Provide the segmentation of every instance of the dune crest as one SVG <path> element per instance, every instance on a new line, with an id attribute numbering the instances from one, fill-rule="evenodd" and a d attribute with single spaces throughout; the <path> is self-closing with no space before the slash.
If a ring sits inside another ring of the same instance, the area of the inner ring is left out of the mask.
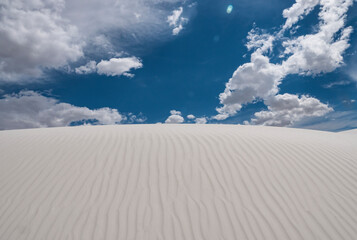
<path id="1" fill-rule="evenodd" d="M 251 126 L 215 125 L 163 125 L 94 126 L 4 131 L 0 132 L 0 239 L 86 239 L 153 239 L 203 239 L 207 240 L 230 239 L 269 239 L 273 240 L 304 239 L 357 239 L 357 134 L 346 134 L 297 129 Z"/>

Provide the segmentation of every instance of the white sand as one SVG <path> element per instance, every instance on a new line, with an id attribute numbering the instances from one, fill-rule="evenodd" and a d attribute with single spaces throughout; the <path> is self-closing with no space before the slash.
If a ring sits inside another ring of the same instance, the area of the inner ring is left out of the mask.
<path id="1" fill-rule="evenodd" d="M 0 132 L 0 240 L 32 239 L 36 240 L 75 239 L 92 240 L 111 239 L 150 239 L 155 240 L 194 239 L 211 240 L 260 239 L 264 240 L 313 239 L 329 240 L 357 239 L 357 131 L 334 133 L 297 129 L 223 125 L 128 125 L 116 126 L 77 127 L 4 131 Z"/>

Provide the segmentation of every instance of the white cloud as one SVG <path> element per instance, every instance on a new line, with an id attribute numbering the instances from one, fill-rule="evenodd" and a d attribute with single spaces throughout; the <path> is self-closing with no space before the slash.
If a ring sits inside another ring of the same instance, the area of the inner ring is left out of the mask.
<path id="1" fill-rule="evenodd" d="M 121 114 L 115 109 L 107 108 L 103 108 L 91 110 L 86 107 L 78 107 L 67 103 L 63 103 L 53 98 L 44 96 L 34 91 L 21 91 L 19 94 L 5 95 L 0 100 L 0 129 L 36 128 L 43 127 L 54 127 L 67 126 L 74 122 L 90 120 L 96 120 L 98 124 L 113 124 L 120 123 L 127 118 Z"/>
<path id="2" fill-rule="evenodd" d="M 343 54 L 349 46 L 349 39 L 352 31 L 352 27 L 345 27 L 345 20 L 348 9 L 352 4 L 353 0 L 296 0 L 296 2 L 291 8 L 284 10 L 283 15 L 287 20 L 279 32 L 274 37 L 256 28 L 249 32 L 247 46 L 248 50 L 255 49 L 251 56 L 251 61 L 240 66 L 233 74 L 232 78 L 228 82 L 224 91 L 219 97 L 222 106 L 216 109 L 218 114 L 212 118 L 218 120 L 223 120 L 236 114 L 241 109 L 244 104 L 253 103 L 262 99 L 267 104 L 279 91 L 279 85 L 286 76 L 290 74 L 311 75 L 330 72 L 343 64 Z M 317 5 L 321 5 L 319 16 L 319 23 L 316 33 L 304 35 L 297 38 L 291 38 L 285 41 L 284 31 L 290 28 L 311 11 Z M 282 44 L 285 49 L 284 54 L 280 57 L 285 57 L 281 64 L 277 63 L 275 64 L 270 62 L 270 58 L 264 54 L 271 51 L 273 47 L 273 43 L 278 40 L 283 40 Z M 256 122 L 260 119 L 275 117 L 276 112 L 263 112 L 259 113 Z M 296 120 L 294 114 L 284 114 L 280 112 L 285 117 L 291 117 L 291 122 Z M 300 116 L 308 116 L 304 114 Z"/>
<path id="3" fill-rule="evenodd" d="M 343 64 L 343 57 L 342 55 L 349 46 L 349 37 L 352 31 L 351 27 L 343 29 L 340 37 L 335 41 L 333 40 L 335 35 L 341 28 L 334 30 L 337 32 L 330 32 L 326 33 L 322 31 L 316 34 L 302 36 L 296 39 L 287 41 L 282 44 L 286 48 L 285 53 L 288 54 L 293 53 L 287 60 L 282 63 L 288 74 L 297 74 L 304 75 L 302 74 L 312 75 L 331 72 Z"/>
<path id="4" fill-rule="evenodd" d="M 351 83 L 351 81 L 342 80 L 342 81 L 331 82 L 331 83 L 323 85 L 324 88 L 331 88 L 335 86 L 340 86 L 347 85 Z"/>
<path id="5" fill-rule="evenodd" d="M 264 99 L 272 95 L 275 95 L 278 91 L 278 85 L 285 74 L 281 65 L 274 64 L 270 63 L 269 58 L 258 52 L 254 52 L 251 57 L 251 63 L 246 63 L 239 67 L 234 73 L 232 77 L 226 85 L 225 91 L 219 95 L 220 102 L 224 107 L 217 108 L 218 114 L 214 119 L 222 120 L 237 113 L 242 107 L 242 105 L 247 103 L 252 102 L 258 98 Z"/>
<path id="6" fill-rule="evenodd" d="M 207 118 L 205 117 L 201 117 L 203 118 L 196 118 L 195 120 L 196 124 L 206 124 L 207 122 Z"/>
<path id="7" fill-rule="evenodd" d="M 89 74 L 95 72 L 102 75 L 113 76 L 117 76 L 124 75 L 128 77 L 132 77 L 135 75 L 131 73 L 128 72 L 134 69 L 142 68 L 143 66 L 141 60 L 135 57 L 124 57 L 122 58 L 112 58 L 109 60 L 101 60 L 98 64 L 94 61 L 91 61 L 87 63 L 88 64 L 76 68 L 75 71 L 78 74 Z"/>
<path id="8" fill-rule="evenodd" d="M 87 0 L 84 5 L 83 0 L 65 0 L 65 7 L 63 11 L 63 16 L 70 20 L 73 23 L 87 36 L 96 36 L 100 33 L 104 33 L 110 39 L 119 31 L 130 35 L 132 34 L 136 36 L 138 40 L 145 40 L 145 38 L 155 38 L 163 32 L 170 29 L 165 29 L 167 18 L 174 6 L 188 2 L 184 0 L 102 0 L 99 2 L 96 0 Z"/>
<path id="9" fill-rule="evenodd" d="M 285 54 L 290 55 L 287 60 L 283 62 L 283 66 L 288 74 L 315 74 L 331 72 L 343 64 L 343 57 L 342 55 L 349 46 L 349 39 L 353 30 L 352 27 L 345 27 L 345 20 L 348 9 L 353 4 L 353 0 L 325 0 L 321 1 L 312 0 L 308 1 L 299 1 L 283 13 L 287 18 L 285 26 L 290 26 L 289 22 L 295 23 L 297 19 L 293 13 L 296 6 L 308 9 L 308 13 L 315 5 L 320 4 L 319 21 L 317 33 L 304 35 L 297 38 L 288 40 L 283 42 L 283 46 L 285 47 Z M 290 19 L 295 19 L 294 21 Z"/>
<path id="10" fill-rule="evenodd" d="M 311 118 L 305 119 L 294 124 L 293 127 L 312 129 L 326 131 L 339 131 L 349 129 L 357 128 L 357 115 L 356 111 L 338 111 L 334 112 L 331 112 L 324 117 Z"/>
<path id="11" fill-rule="evenodd" d="M 352 66 L 347 70 L 347 74 L 353 81 L 357 82 L 357 66 L 356 64 L 352 64 Z"/>
<path id="12" fill-rule="evenodd" d="M 97 64 L 93 61 L 88 62 L 86 65 L 76 68 L 75 71 L 78 74 L 86 74 L 91 73 L 96 71 L 98 74 L 110 76 L 117 76 L 124 75 L 128 77 L 132 77 L 135 76 L 131 73 L 128 72 L 132 70 L 144 67 L 141 61 L 141 60 L 135 57 L 127 57 L 123 58 L 112 58 L 109 60 L 102 60 Z"/>
<path id="13" fill-rule="evenodd" d="M 87 64 L 76 68 L 75 71 L 78 74 L 89 74 L 97 71 L 97 63 L 94 61 L 89 61 Z"/>
<path id="14" fill-rule="evenodd" d="M 293 6 L 289 8 L 284 10 L 283 13 L 284 18 L 286 18 L 286 21 L 283 27 L 283 30 L 287 29 L 291 27 L 300 20 L 306 15 L 308 14 L 319 4 L 320 0 L 296 0 L 296 3 L 292 5 Z"/>
<path id="15" fill-rule="evenodd" d="M 334 110 L 326 104 L 321 103 L 317 98 L 310 97 L 303 95 L 300 97 L 296 95 L 288 94 L 284 94 L 282 95 L 276 95 L 271 97 L 264 102 L 268 107 L 268 111 L 264 111 L 256 112 L 253 119 L 251 120 L 251 124 L 259 125 L 278 126 L 290 126 L 294 123 L 306 117 L 319 117 L 324 115 Z"/>
<path id="16" fill-rule="evenodd" d="M 181 16 L 183 12 L 183 7 L 179 7 L 179 8 L 173 11 L 172 14 L 167 17 L 167 22 L 170 24 L 168 25 L 173 27 L 172 34 L 174 35 L 178 35 L 181 30 L 183 29 L 183 25 L 187 23 L 188 22 L 188 18 L 185 18 Z"/>
<path id="17" fill-rule="evenodd" d="M 173 11 L 172 14 L 173 15 L 168 16 L 167 20 L 170 26 L 176 26 L 180 19 L 180 17 L 183 11 L 183 7 L 179 7 L 179 8 Z"/>
<path id="18" fill-rule="evenodd" d="M 257 28 L 253 28 L 248 34 L 247 38 L 248 40 L 246 46 L 248 50 L 257 49 L 260 54 L 261 52 L 261 54 L 269 50 L 272 51 L 273 47 L 273 43 L 275 39 L 275 37 L 267 33 L 263 33 L 262 30 L 261 30 Z"/>
<path id="19" fill-rule="evenodd" d="M 115 52 L 126 51 L 131 46 L 138 46 L 149 40 L 162 39 L 169 36 L 171 29 L 167 24 L 167 17 L 171 12 L 174 6 L 185 3 L 185 0 L 103 0 L 99 2 L 95 0 L 87 0 L 84 5 L 82 0 L 13 0 L 9 1 L 2 1 L 0 9 L 0 82 L 25 83 L 36 80 L 42 75 L 44 70 L 60 68 L 77 61 L 82 57 L 89 59 L 107 59 L 115 56 Z M 177 28 L 185 22 L 184 18 L 179 17 Z"/>
<path id="20" fill-rule="evenodd" d="M 131 113 L 130 112 L 127 116 L 127 120 L 126 123 L 143 123 L 148 119 L 141 113 L 140 113 L 137 115 L 135 115 Z"/>
<path id="21" fill-rule="evenodd" d="M 165 123 L 170 123 L 175 124 L 182 123 L 184 122 L 184 118 L 181 116 L 181 112 L 180 111 L 172 110 L 170 112 L 171 115 L 165 120 Z"/>
<path id="22" fill-rule="evenodd" d="M 196 118 L 194 115 L 190 114 L 186 116 L 188 117 L 187 118 L 191 120 Z"/>
<path id="23" fill-rule="evenodd" d="M 172 110 L 170 112 L 171 115 L 181 115 L 182 113 L 180 111 Z"/>
<path id="24" fill-rule="evenodd" d="M 352 104 L 356 102 L 356 100 L 354 99 L 349 99 L 341 101 L 346 104 Z"/>
<path id="25" fill-rule="evenodd" d="M 18 78 L 25 75 L 28 77 L 39 77 L 42 72 L 42 68 L 57 68 L 66 64 L 70 61 L 75 61 L 83 55 L 83 45 L 77 28 L 62 18 L 60 14 L 63 8 L 64 1 L 40 1 L 31 0 L 27 1 L 14 0 L 1 2 L 0 13 L 0 79 L 3 81 L 14 81 Z"/>
<path id="26" fill-rule="evenodd" d="M 172 115 L 168 117 L 165 121 L 165 123 L 170 123 L 175 124 L 182 123 L 184 122 L 184 118 L 182 116 L 178 115 Z"/>

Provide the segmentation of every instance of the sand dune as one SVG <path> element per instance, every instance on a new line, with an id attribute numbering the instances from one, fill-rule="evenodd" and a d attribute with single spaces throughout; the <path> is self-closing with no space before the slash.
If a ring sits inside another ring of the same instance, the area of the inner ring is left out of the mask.
<path id="1" fill-rule="evenodd" d="M 150 239 L 154 240 L 195 239 L 215 240 L 228 239 L 319 239 L 324 240 L 357 239 L 357 135 L 352 132 L 334 133 L 298 129 L 223 125 L 126 125 L 114 126 L 78 127 L 0 131 L 0 239 L 6 240 L 13 239 L 82 239 L 86 240 L 113 239 Z"/>

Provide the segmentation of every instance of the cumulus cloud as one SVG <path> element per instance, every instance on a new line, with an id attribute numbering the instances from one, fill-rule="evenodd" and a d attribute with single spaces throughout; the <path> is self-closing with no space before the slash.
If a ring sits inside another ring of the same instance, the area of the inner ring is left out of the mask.
<path id="1" fill-rule="evenodd" d="M 178 4 L 184 4 L 185 0 L 103 0 L 99 2 L 95 0 L 87 0 L 84 5 L 82 0 L 60 0 L 56 1 L 50 0 L 13 0 L 0 2 L 0 82 L 25 83 L 37 79 L 42 75 L 44 70 L 61 68 L 79 60 L 83 57 L 87 59 L 108 59 L 112 57 L 116 57 L 116 53 L 125 50 L 128 46 L 141 45 L 145 40 L 162 39 L 170 34 L 171 29 L 167 24 L 167 17 Z M 179 27 L 186 21 L 180 16 L 175 27 Z M 109 74 L 118 74 L 116 70 Z M 83 68 L 77 71 L 87 71 Z"/>
<path id="2" fill-rule="evenodd" d="M 165 121 L 165 123 L 170 123 L 175 124 L 182 123 L 184 122 L 184 118 L 182 116 L 178 115 L 170 115 Z"/>
<path id="3" fill-rule="evenodd" d="M 89 61 L 86 65 L 76 68 L 75 71 L 78 74 L 87 74 L 95 72 L 102 75 L 113 76 L 117 76 L 124 75 L 128 77 L 132 77 L 135 76 L 131 73 L 128 72 L 131 70 L 141 68 L 143 67 L 141 60 L 135 57 L 126 57 L 124 58 L 112 58 L 109 60 L 101 60 L 98 64 L 94 61 Z"/>
<path id="4" fill-rule="evenodd" d="M 126 119 L 126 117 L 119 113 L 118 110 L 109 108 L 103 108 L 91 110 L 86 107 L 79 107 L 66 103 L 59 102 L 57 99 L 51 97 L 47 97 L 33 91 L 22 91 L 17 94 L 5 94 L 0 100 L 0 129 L 3 130 L 8 129 L 29 128 L 52 127 L 56 127 L 67 126 L 74 122 L 89 121 L 94 121 L 99 124 L 115 124 L 120 123 Z"/>
<path id="5" fill-rule="evenodd" d="M 196 118 L 195 121 L 196 124 L 206 124 L 207 122 L 207 118 L 206 117 L 202 117 L 200 118 Z"/>
<path id="6" fill-rule="evenodd" d="M 264 102 L 268 107 L 268 111 L 261 111 L 255 113 L 253 118 L 250 123 L 256 125 L 281 126 L 290 126 L 294 123 L 306 117 L 319 117 L 324 115 L 334 110 L 326 104 L 321 103 L 317 98 L 310 97 L 303 95 L 300 98 L 298 95 L 286 94 L 281 95 L 276 95 L 271 97 Z"/>
<path id="7" fill-rule="evenodd" d="M 234 72 L 232 77 L 226 85 L 224 92 L 219 95 L 220 102 L 223 106 L 216 109 L 218 113 L 214 118 L 218 120 L 223 120 L 236 114 L 241 109 L 244 104 L 252 103 L 262 100 L 270 107 L 269 102 L 273 99 L 277 99 L 280 84 L 286 76 L 290 74 L 309 75 L 314 75 L 333 71 L 343 64 L 343 54 L 349 46 L 349 39 L 352 32 L 352 27 L 345 27 L 345 20 L 348 9 L 353 4 L 353 0 L 325 0 L 321 1 L 317 0 L 296 0 L 296 3 L 290 8 L 284 10 L 283 15 L 286 19 L 285 23 L 275 37 L 256 28 L 249 32 L 247 46 L 248 50 L 255 49 L 251 56 L 251 61 L 242 65 Z M 284 37 L 284 32 L 290 28 L 314 9 L 318 5 L 320 6 L 319 21 L 316 32 L 295 38 L 290 38 Z M 272 50 L 274 41 L 282 40 L 282 45 L 285 49 L 281 57 L 285 59 L 280 63 L 272 63 L 270 59 L 266 54 Z M 259 122 L 258 120 L 270 116 L 276 115 L 276 112 L 269 112 L 258 113 L 255 123 Z M 291 117 L 293 122 L 296 120 L 294 114 L 282 114 L 286 117 Z M 306 100 L 303 96 L 301 100 Z M 305 114 L 300 116 L 309 116 Z"/>
<path id="8" fill-rule="evenodd" d="M 60 14 L 63 8 L 64 1 L 40 1 L 31 0 L 27 1 L 13 0 L 11 1 L 3 1 L 0 5 L 0 78 L 3 81 L 12 81 L 18 77 L 25 75 L 33 77 L 40 77 L 43 68 L 56 68 L 64 65 L 70 61 L 75 61 L 83 55 L 83 45 L 77 28 L 62 18 Z"/>
<path id="9" fill-rule="evenodd" d="M 167 21 L 169 24 L 169 26 L 173 27 L 172 34 L 174 35 L 178 35 L 181 30 L 183 29 L 183 25 L 187 23 L 188 21 L 188 19 L 181 16 L 183 12 L 183 7 L 179 7 L 179 8 L 173 11 L 172 14 L 167 17 Z"/>
<path id="10" fill-rule="evenodd" d="M 170 123 L 175 124 L 182 123 L 184 122 L 184 118 L 181 116 L 181 112 L 180 111 L 172 110 L 170 112 L 171 115 L 165 120 L 165 123 Z"/>
<path id="11" fill-rule="evenodd" d="M 331 33 L 329 37 L 326 37 L 327 34 L 322 31 L 316 34 L 302 36 L 296 39 L 287 41 L 283 43 L 285 50 L 285 54 L 292 54 L 287 60 L 283 62 L 283 65 L 288 74 L 313 75 L 331 72 L 343 64 L 343 57 L 342 55 L 349 46 L 349 37 L 352 32 L 352 28 L 349 27 L 342 30 L 342 34 L 337 40 L 333 41 L 335 34 L 340 28 L 336 30 L 336 32 Z"/>
<path id="12" fill-rule="evenodd" d="M 299 1 L 286 11 L 288 12 L 295 8 L 295 5 L 304 4 L 309 9 L 315 5 L 320 4 L 318 31 L 313 34 L 309 34 L 282 42 L 285 49 L 285 55 L 289 55 L 288 59 L 282 63 L 283 66 L 288 74 L 307 74 L 307 75 L 331 72 L 343 64 L 343 57 L 342 55 L 349 46 L 349 39 L 352 32 L 352 27 L 345 27 L 345 21 L 347 12 L 349 8 L 353 4 L 353 0 L 331 0 L 317 1 L 312 0 L 308 1 Z M 287 26 L 287 24 L 292 17 L 288 14 L 284 14 L 287 18 L 285 26 Z"/>
<path id="13" fill-rule="evenodd" d="M 188 114 L 190 115 L 187 115 L 187 119 L 192 120 L 197 124 L 206 124 L 208 120 L 208 118 L 206 117 L 195 118 L 197 117 L 192 114 Z"/>
<path id="14" fill-rule="evenodd" d="M 187 119 L 188 119 L 192 120 L 196 118 L 193 114 L 189 114 L 188 116 L 187 114 Z"/>
<path id="15" fill-rule="evenodd" d="M 220 102 L 224 106 L 216 109 L 219 114 L 213 118 L 218 120 L 222 120 L 237 113 L 242 107 L 242 105 L 247 103 L 252 102 L 258 98 L 262 98 L 263 99 L 275 94 L 278 92 L 278 86 L 281 80 L 286 75 L 281 65 L 270 63 L 269 58 L 258 52 L 256 52 L 251 55 L 251 62 L 242 65 L 235 71 L 232 77 L 226 85 L 225 91 L 219 95 Z"/>
<path id="16" fill-rule="evenodd" d="M 143 68 L 142 67 L 143 65 L 139 59 L 135 57 L 128 57 L 126 58 L 111 58 L 109 61 L 103 60 L 97 64 L 97 71 L 99 74 L 103 74 L 109 76 L 117 76 L 124 75 L 130 77 L 134 75 L 128 72 L 133 69 Z"/>
<path id="17" fill-rule="evenodd" d="M 180 115 L 183 114 L 179 111 L 175 110 L 171 110 L 170 113 L 172 115 Z"/>

